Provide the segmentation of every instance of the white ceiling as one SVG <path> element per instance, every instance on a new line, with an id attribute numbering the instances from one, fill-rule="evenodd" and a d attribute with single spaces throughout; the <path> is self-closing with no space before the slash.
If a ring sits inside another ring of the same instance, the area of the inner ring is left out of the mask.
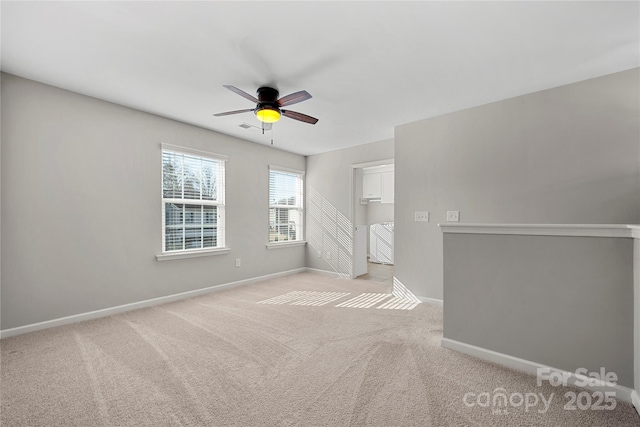
<path id="1" fill-rule="evenodd" d="M 282 95 L 305 89 L 314 97 L 290 108 L 320 119 L 315 126 L 284 118 L 273 126 L 274 147 L 306 155 L 392 138 L 394 126 L 528 93 L 640 66 L 639 2 L 176 2 L 1 2 L 1 69 L 6 72 L 267 145 L 271 138 L 255 128 L 240 129 L 242 122 L 260 126 L 253 113 L 216 118 L 213 113 L 254 107 L 249 101 L 221 87 L 230 84 L 253 94 L 260 85 L 275 85 Z"/>

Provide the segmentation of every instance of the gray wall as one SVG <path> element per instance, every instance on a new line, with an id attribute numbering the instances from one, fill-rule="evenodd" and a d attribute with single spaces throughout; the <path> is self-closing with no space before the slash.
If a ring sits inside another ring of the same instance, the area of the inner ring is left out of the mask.
<path id="1" fill-rule="evenodd" d="M 9 75 L 2 74 L 2 157 L 1 174 L 2 328 L 6 329 L 90 311 L 293 269 L 305 267 L 305 247 L 267 250 L 268 228 L 268 164 L 305 170 L 305 157 L 288 153 Z M 226 255 L 158 262 L 154 257 L 161 252 L 161 142 L 213 152 L 229 156 L 226 178 L 226 241 L 232 252 Z M 242 268 L 235 268 L 235 258 L 242 258 Z"/>
<path id="2" fill-rule="evenodd" d="M 461 223 L 640 223 L 639 68 L 531 94 L 397 127 L 395 131 L 395 169 L 396 175 L 395 210 L 395 276 L 416 295 L 439 299 L 443 296 L 442 235 L 436 224 L 445 221 L 446 210 L 459 210 Z M 413 222 L 414 211 L 431 211 L 430 223 Z"/>
<path id="3" fill-rule="evenodd" d="M 351 218 L 353 200 L 351 194 L 352 172 L 351 165 L 393 158 L 394 146 L 393 140 L 384 140 L 345 149 L 333 151 L 307 157 L 307 172 L 306 176 L 307 192 L 307 253 L 307 267 L 347 274 L 351 273 L 350 259 L 353 241 L 349 228 L 353 226 Z M 332 252 L 331 259 L 326 260 L 326 252 Z M 317 257 L 317 250 L 321 250 L 322 258 Z M 356 194 L 352 196 L 359 199 L 360 195 Z"/>
<path id="4" fill-rule="evenodd" d="M 633 240 L 629 238 L 611 238 L 461 234 L 444 233 L 444 338 L 450 339 L 572 372 L 580 367 L 596 373 L 602 367 L 618 375 L 618 384 L 634 388 L 633 299 Z"/>

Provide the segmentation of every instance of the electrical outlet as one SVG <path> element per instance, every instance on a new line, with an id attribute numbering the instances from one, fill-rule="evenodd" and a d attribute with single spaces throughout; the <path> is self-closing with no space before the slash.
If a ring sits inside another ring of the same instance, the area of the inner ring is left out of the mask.
<path id="1" fill-rule="evenodd" d="M 241 265 L 241 260 L 240 258 L 236 258 L 235 261 L 235 265 L 236 267 L 240 267 Z"/>
<path id="2" fill-rule="evenodd" d="M 459 211 L 447 211 L 447 216 L 446 214 L 447 222 L 459 222 Z"/>
<path id="3" fill-rule="evenodd" d="M 416 211 L 415 214 L 415 220 L 416 222 L 421 221 L 428 222 L 429 220 L 429 212 L 427 211 L 420 212 Z"/>
<path id="4" fill-rule="evenodd" d="M 322 252 L 321 250 L 317 250 L 317 257 L 321 258 L 322 256 Z"/>

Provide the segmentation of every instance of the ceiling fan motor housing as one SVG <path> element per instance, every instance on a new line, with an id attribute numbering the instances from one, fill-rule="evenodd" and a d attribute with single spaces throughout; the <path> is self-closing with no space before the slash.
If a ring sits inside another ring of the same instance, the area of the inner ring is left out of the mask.
<path id="1" fill-rule="evenodd" d="M 260 87 L 257 91 L 258 99 L 260 103 L 269 103 L 276 104 L 278 99 L 279 93 L 276 89 L 268 87 Z"/>
<path id="2" fill-rule="evenodd" d="M 279 111 L 279 106 L 277 102 L 279 94 L 278 90 L 268 87 L 262 87 L 257 90 L 258 100 L 259 101 L 256 108 L 256 112 L 264 108 L 271 108 L 275 110 Z"/>

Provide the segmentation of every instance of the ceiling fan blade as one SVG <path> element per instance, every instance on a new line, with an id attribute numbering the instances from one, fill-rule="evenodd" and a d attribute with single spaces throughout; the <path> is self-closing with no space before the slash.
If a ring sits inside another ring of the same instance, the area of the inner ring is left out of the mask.
<path id="1" fill-rule="evenodd" d="M 231 85 L 224 85 L 222 86 L 233 92 L 255 103 L 258 103 L 258 99 L 255 97 Z"/>
<path id="2" fill-rule="evenodd" d="M 293 119 L 307 123 L 312 124 L 316 124 L 318 121 L 318 119 L 298 112 L 287 110 L 281 110 L 282 115 L 287 117 Z"/>
<path id="3" fill-rule="evenodd" d="M 249 112 L 251 112 L 255 109 L 244 109 L 242 110 L 237 110 L 219 113 L 213 114 L 213 116 L 219 117 L 224 116 L 242 113 Z"/>
<path id="4" fill-rule="evenodd" d="M 277 102 L 280 107 L 290 105 L 304 101 L 309 99 L 313 97 L 306 91 L 305 90 L 299 91 L 280 98 Z"/>

